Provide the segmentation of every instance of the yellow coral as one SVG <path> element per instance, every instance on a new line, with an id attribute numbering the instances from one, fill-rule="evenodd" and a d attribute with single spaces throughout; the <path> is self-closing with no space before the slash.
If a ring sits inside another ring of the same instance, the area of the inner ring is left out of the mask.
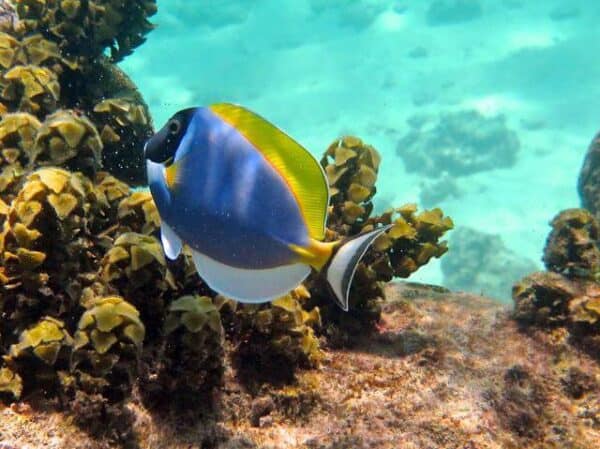
<path id="1" fill-rule="evenodd" d="M 74 338 L 74 350 L 80 350 L 91 345 L 98 354 L 105 354 L 119 341 L 128 341 L 140 349 L 145 335 L 145 328 L 139 317 L 139 313 L 135 307 L 116 295 L 97 299 L 88 304 L 89 309 L 80 317 L 77 331 Z"/>
<path id="2" fill-rule="evenodd" d="M 43 109 L 47 111 L 54 109 L 60 97 L 60 86 L 57 75 L 51 70 L 47 68 L 33 65 L 17 65 L 12 68 L 3 75 L 5 86 L 2 92 L 2 97 L 8 101 L 17 104 L 18 110 L 38 113 Z"/>
<path id="3" fill-rule="evenodd" d="M 21 377 L 16 373 L 8 368 L 4 367 L 0 369 L 0 392 L 10 393 L 17 399 L 21 397 L 23 386 Z"/>
<path id="4" fill-rule="evenodd" d="M 83 115 L 69 110 L 60 110 L 46 118 L 38 132 L 31 158 L 41 165 L 61 165 L 66 162 L 74 159 L 76 163 L 92 163 L 95 168 L 100 167 L 103 144 L 95 127 L 91 121 Z"/>
<path id="5" fill-rule="evenodd" d="M 11 359 L 17 359 L 28 356 L 31 353 L 49 365 L 54 365 L 62 348 L 72 346 L 73 342 L 62 321 L 49 317 L 45 317 L 32 327 L 22 332 L 18 343 L 11 346 L 9 351 Z"/>

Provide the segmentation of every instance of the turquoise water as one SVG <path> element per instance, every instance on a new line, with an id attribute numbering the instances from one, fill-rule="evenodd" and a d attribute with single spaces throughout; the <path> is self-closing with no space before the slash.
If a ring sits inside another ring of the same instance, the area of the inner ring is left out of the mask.
<path id="1" fill-rule="evenodd" d="M 595 48 L 600 40 L 600 6 L 588 1 L 465 0 L 461 1 L 307 0 L 206 1 L 160 0 L 158 15 L 153 18 L 158 27 L 122 66 L 140 88 L 150 106 L 157 128 L 181 108 L 221 101 L 237 102 L 253 109 L 292 135 L 318 157 L 331 141 L 344 133 L 356 135 L 375 146 L 383 155 L 376 200 L 378 210 L 412 201 L 426 207 L 441 207 L 459 226 L 473 230 L 450 235 L 451 251 L 444 257 L 450 266 L 465 266 L 465 260 L 476 258 L 480 272 L 489 271 L 488 280 L 451 281 L 437 260 L 414 275 L 411 279 L 482 291 L 508 302 L 510 280 L 542 266 L 540 260 L 550 220 L 561 209 L 580 205 L 575 183 L 588 144 L 599 125 L 600 66 Z M 504 288 L 493 287 L 500 278 Z"/>

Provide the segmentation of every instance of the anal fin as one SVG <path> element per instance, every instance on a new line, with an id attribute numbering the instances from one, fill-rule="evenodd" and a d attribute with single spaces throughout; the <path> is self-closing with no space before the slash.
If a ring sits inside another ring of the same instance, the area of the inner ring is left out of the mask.
<path id="1" fill-rule="evenodd" d="M 246 269 L 228 266 L 192 249 L 192 256 L 200 277 L 207 283 L 209 287 L 218 293 L 235 300 L 246 303 L 261 303 L 276 299 L 288 293 L 302 282 L 310 273 L 310 267 L 303 264 L 286 265 L 280 267 L 265 269 Z"/>
<path id="2" fill-rule="evenodd" d="M 166 257 L 172 260 L 177 258 L 181 252 L 182 248 L 182 241 L 175 233 L 172 228 L 167 225 L 163 220 L 161 223 L 161 240 Z"/>

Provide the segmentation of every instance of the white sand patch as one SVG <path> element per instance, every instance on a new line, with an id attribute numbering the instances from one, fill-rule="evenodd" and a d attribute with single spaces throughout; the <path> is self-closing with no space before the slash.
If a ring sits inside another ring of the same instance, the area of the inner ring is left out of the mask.
<path id="1" fill-rule="evenodd" d="M 374 27 L 384 31 L 391 32 L 395 32 L 401 29 L 405 26 L 406 22 L 405 16 L 394 11 L 386 11 L 379 15 L 379 16 L 375 22 Z"/>
<path id="2" fill-rule="evenodd" d="M 507 41 L 507 46 L 511 51 L 515 51 L 526 48 L 545 48 L 554 45 L 557 37 L 551 30 L 520 30 L 518 31 L 514 31 L 509 34 Z"/>

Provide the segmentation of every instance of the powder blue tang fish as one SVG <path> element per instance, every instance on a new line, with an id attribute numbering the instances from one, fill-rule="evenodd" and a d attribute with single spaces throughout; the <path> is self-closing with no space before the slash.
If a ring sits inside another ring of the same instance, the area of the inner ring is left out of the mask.
<path id="1" fill-rule="evenodd" d="M 286 294 L 302 282 L 313 269 L 323 271 L 340 306 L 347 311 L 349 289 L 358 262 L 373 240 L 387 228 L 380 228 L 340 242 L 323 242 L 329 199 L 328 181 L 320 164 L 308 151 L 279 129 L 254 113 L 240 106 L 229 104 L 217 104 L 209 106 L 183 110 L 174 115 L 146 144 L 144 149 L 150 188 L 161 218 L 161 238 L 166 257 L 176 259 L 185 243 L 190 249 L 199 275 L 214 291 L 241 302 L 258 303 L 270 301 Z"/>

